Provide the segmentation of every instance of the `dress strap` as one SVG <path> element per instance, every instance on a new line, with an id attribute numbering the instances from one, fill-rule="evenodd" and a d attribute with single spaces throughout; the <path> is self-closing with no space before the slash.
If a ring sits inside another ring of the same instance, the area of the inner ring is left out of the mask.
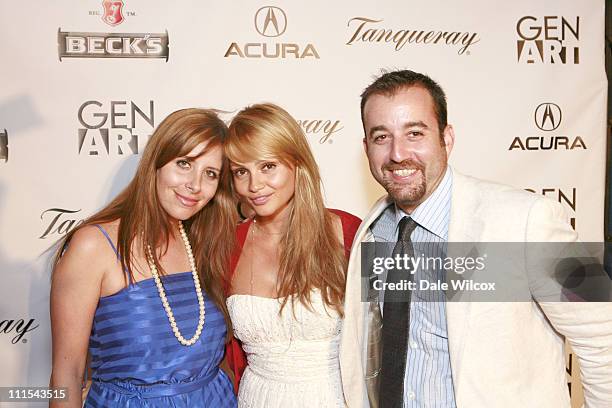
<path id="1" fill-rule="evenodd" d="M 95 226 L 101 231 L 106 238 L 111 247 L 115 253 L 117 257 L 118 261 L 120 259 L 119 254 L 117 249 L 115 245 L 107 232 L 103 227 L 98 224 L 92 224 Z M 133 282 L 127 266 L 124 268 L 124 272 L 126 276 L 128 284 L 128 286 L 131 286 Z"/>
<path id="2" fill-rule="evenodd" d="M 101 231 L 108 241 L 113 250 L 117 256 L 117 258 L 119 258 L 119 254 L 117 249 L 112 240 L 105 229 L 101 226 L 98 224 L 92 224 L 95 226 Z"/>

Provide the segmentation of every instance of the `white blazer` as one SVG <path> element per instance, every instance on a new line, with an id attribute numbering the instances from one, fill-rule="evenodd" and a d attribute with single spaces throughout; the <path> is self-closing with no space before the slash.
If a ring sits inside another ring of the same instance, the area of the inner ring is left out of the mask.
<path id="1" fill-rule="evenodd" d="M 568 340 L 580 363 L 585 405 L 592 408 L 612 407 L 612 303 L 531 302 L 448 302 L 446 306 L 449 350 L 457 408 L 502 407 L 515 408 L 559 408 L 570 407 L 565 371 L 564 338 Z M 572 230 L 563 207 L 558 203 L 542 196 L 465 176 L 453 171 L 449 242 L 571 242 L 577 240 L 577 234 Z M 348 268 L 344 319 L 340 347 L 340 363 L 345 400 L 349 408 L 370 407 L 365 378 L 366 362 L 369 356 L 367 346 L 370 322 L 381 316 L 374 316 L 369 303 L 361 301 L 360 243 L 375 240 L 368 227 L 392 201 L 386 195 L 377 202 L 358 230 L 353 246 Z M 372 402 L 377 400 L 377 395 L 370 395 Z"/>

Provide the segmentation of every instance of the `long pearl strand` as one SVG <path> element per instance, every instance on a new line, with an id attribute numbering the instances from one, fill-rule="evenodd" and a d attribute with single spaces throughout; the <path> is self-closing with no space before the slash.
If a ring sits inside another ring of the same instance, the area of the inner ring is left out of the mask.
<path id="1" fill-rule="evenodd" d="M 169 322 L 174 334 L 180 343 L 185 346 L 190 346 L 194 344 L 200 336 L 203 329 L 205 318 L 205 306 L 202 292 L 194 258 L 189 240 L 181 221 L 179 221 L 179 229 L 187 254 L 191 268 L 194 283 L 199 305 L 199 321 L 194 336 L 188 340 L 183 337 L 176 323 L 172 310 L 170 306 L 156 266 L 153 260 L 151 247 L 147 245 L 148 264 L 157 287 L 159 295 L 168 318 Z"/>

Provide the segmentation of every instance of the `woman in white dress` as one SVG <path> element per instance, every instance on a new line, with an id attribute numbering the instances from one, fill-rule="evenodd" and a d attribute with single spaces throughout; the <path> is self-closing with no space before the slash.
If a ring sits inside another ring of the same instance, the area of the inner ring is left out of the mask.
<path id="1" fill-rule="evenodd" d="M 323 202 L 319 171 L 306 139 L 297 122 L 283 109 L 273 104 L 257 104 L 242 110 L 232 121 L 225 149 L 231 164 L 234 190 L 243 202 L 251 206 L 255 215 L 237 227 L 237 246 L 228 281 L 228 307 L 236 340 L 228 349 L 228 357 L 239 382 L 238 407 L 274 408 L 279 407 L 344 407 L 338 358 L 338 348 L 348 251 L 360 220 L 345 212 L 326 209 Z"/>

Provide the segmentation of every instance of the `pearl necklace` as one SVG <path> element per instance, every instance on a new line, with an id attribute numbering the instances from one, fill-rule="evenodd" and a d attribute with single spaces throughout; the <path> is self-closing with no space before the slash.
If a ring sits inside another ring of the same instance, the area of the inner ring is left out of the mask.
<path id="1" fill-rule="evenodd" d="M 191 346 L 197 341 L 201 334 L 204 325 L 205 317 L 205 306 L 196 266 L 191 247 L 188 237 L 184 229 L 181 221 L 179 221 L 179 229 L 187 254 L 191 268 L 194 283 L 199 305 L 199 321 L 194 336 L 188 340 L 183 337 L 177 325 L 171 308 L 168 301 L 156 266 L 153 260 L 152 251 L 150 245 L 147 245 L 147 259 L 151 273 L 155 281 L 159 295 L 168 318 L 169 322 L 174 334 L 180 343 L 185 346 Z"/>

